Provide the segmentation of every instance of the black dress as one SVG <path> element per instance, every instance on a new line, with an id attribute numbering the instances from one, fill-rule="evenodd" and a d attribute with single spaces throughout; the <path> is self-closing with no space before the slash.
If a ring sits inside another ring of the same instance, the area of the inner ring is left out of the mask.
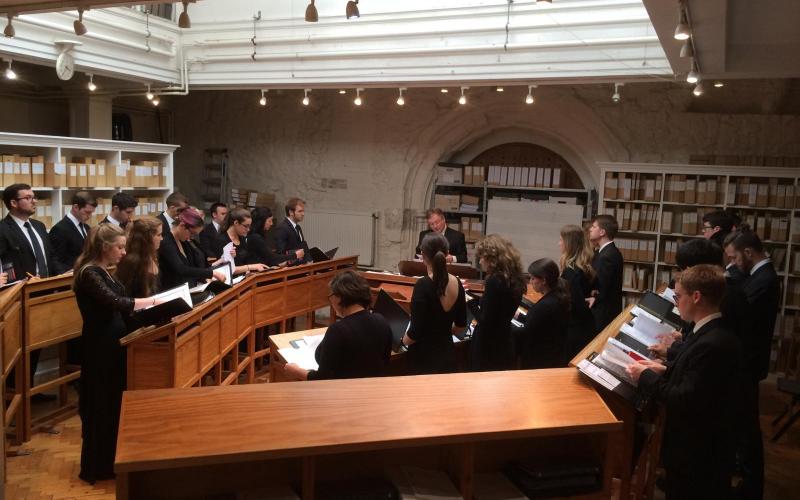
<path id="1" fill-rule="evenodd" d="M 323 339 L 316 349 L 315 358 L 319 366 L 318 370 L 308 372 L 308 380 L 360 378 L 381 376 L 389 361 L 393 340 L 391 328 L 382 315 L 364 310 L 345 317 L 329 326 Z"/>
<path id="2" fill-rule="evenodd" d="M 571 297 L 571 303 L 569 320 L 567 328 L 566 359 L 571 359 L 595 337 L 595 324 L 593 315 L 585 299 L 591 295 L 591 283 L 585 273 L 579 268 L 566 267 L 560 276 L 568 283 Z"/>
<path id="3" fill-rule="evenodd" d="M 256 263 L 254 254 L 250 250 L 248 239 L 248 237 L 239 237 L 240 241 L 238 245 L 234 244 L 236 252 L 234 259 L 235 266 L 241 266 Z M 227 245 L 232 242 L 226 230 L 218 235 L 218 242 L 219 248 L 223 248 Z"/>
<path id="4" fill-rule="evenodd" d="M 529 310 L 523 327 L 515 329 L 516 343 L 521 360 L 521 368 L 526 369 L 553 368 L 566 366 L 565 351 L 568 319 L 569 313 L 567 306 L 559 301 L 554 291 L 550 291 L 537 302 Z"/>
<path id="5" fill-rule="evenodd" d="M 172 238 L 164 238 L 159 248 L 159 263 L 161 287 L 164 291 L 186 283 L 192 288 L 204 280 L 212 278 L 212 270 L 206 267 L 204 254 L 194 251 L 189 242 L 179 242 Z M 181 254 L 177 246 L 181 244 L 185 254 Z"/>
<path id="6" fill-rule="evenodd" d="M 472 371 L 510 370 L 514 368 L 514 355 L 511 331 L 511 321 L 522 299 L 521 292 L 516 294 L 504 276 L 491 274 L 485 281 L 485 291 L 480 300 L 480 309 L 476 317 L 478 322 L 471 340 L 472 362 Z"/>
<path id="7" fill-rule="evenodd" d="M 247 245 L 251 256 L 249 264 L 261 263 L 270 266 L 276 266 L 288 260 L 291 265 L 297 261 L 289 256 L 279 254 L 268 246 L 266 239 L 261 234 L 255 233 L 250 233 L 247 238 Z"/>
<path id="8" fill-rule="evenodd" d="M 124 318 L 134 310 L 134 300 L 125 296 L 125 288 L 103 269 L 97 266 L 90 266 L 83 269 L 76 281 L 75 297 L 83 320 L 82 334 L 83 344 L 82 373 L 80 379 L 79 409 L 82 423 L 82 442 L 80 478 L 90 483 L 113 477 L 113 472 L 122 393 L 126 385 L 125 352 L 118 342 L 127 332 Z"/>
<path id="9" fill-rule="evenodd" d="M 458 296 L 450 311 L 445 311 L 442 306 L 433 281 L 430 277 L 424 276 L 418 280 L 414 286 L 411 303 L 411 323 L 407 335 L 416 342 L 408 347 L 408 356 L 411 372 L 417 374 L 454 372 L 456 368 L 454 345 L 452 339 L 452 326 L 466 327 L 466 312 L 465 293 L 459 280 L 458 287 Z"/>

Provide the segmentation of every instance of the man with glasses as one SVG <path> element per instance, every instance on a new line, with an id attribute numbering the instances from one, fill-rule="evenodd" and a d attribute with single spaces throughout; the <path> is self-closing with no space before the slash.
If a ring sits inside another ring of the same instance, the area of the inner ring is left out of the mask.
<path id="1" fill-rule="evenodd" d="M 732 214 L 724 210 L 715 210 L 704 215 L 702 219 L 702 236 L 706 239 L 712 241 L 722 249 L 726 238 L 734 230 L 735 220 Z M 740 285 L 744 280 L 746 275 L 740 271 L 736 265 L 726 257 L 726 262 L 724 263 L 726 279 L 728 286 Z"/>

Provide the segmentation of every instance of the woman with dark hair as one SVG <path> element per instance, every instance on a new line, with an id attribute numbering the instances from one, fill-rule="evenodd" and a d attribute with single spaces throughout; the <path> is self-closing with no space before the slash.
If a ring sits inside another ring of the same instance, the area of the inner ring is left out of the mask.
<path id="1" fill-rule="evenodd" d="M 283 266 L 296 264 L 298 260 L 277 253 L 274 249 L 269 247 L 266 238 L 266 234 L 273 225 L 274 222 L 273 215 L 270 209 L 265 207 L 257 207 L 251 212 L 252 220 L 251 227 L 247 239 L 248 247 L 251 253 L 251 263 L 261 263 L 270 266 Z"/>
<path id="2" fill-rule="evenodd" d="M 142 217 L 131 222 L 128 226 L 129 230 L 127 235 L 126 254 L 117 267 L 115 274 L 116 278 L 123 284 L 129 297 L 147 297 L 160 292 L 160 276 L 158 262 L 158 250 L 163 239 L 162 232 L 163 224 L 159 219 L 152 217 Z"/>
<path id="3" fill-rule="evenodd" d="M 122 394 L 126 386 L 125 353 L 119 341 L 127 332 L 125 320 L 131 312 L 156 304 L 155 298 L 129 298 L 123 285 L 110 274 L 108 269 L 118 264 L 125 255 L 126 239 L 123 229 L 113 224 L 101 224 L 90 231 L 81 254 L 75 262 L 73 288 L 83 322 L 82 331 L 83 348 L 82 375 L 79 380 L 79 412 L 82 424 L 82 441 L 80 478 L 91 484 L 98 480 L 114 478 L 113 471 Z"/>
<path id="4" fill-rule="evenodd" d="M 567 283 L 571 298 L 570 317 L 567 329 L 567 342 L 565 354 L 566 358 L 570 359 L 575 355 L 594 338 L 596 329 L 594 319 L 586 299 L 591 296 L 592 286 L 596 274 L 592 266 L 593 252 L 585 232 L 579 225 L 566 225 L 561 228 L 559 244 L 561 255 L 560 260 L 561 276 Z"/>
<path id="5" fill-rule="evenodd" d="M 306 370 L 294 364 L 286 364 L 283 369 L 288 377 L 300 380 L 342 379 L 380 376 L 388 363 L 392 346 L 392 332 L 388 322 L 379 314 L 369 312 L 371 297 L 369 283 L 361 276 L 350 269 L 335 276 L 329 284 L 330 289 L 329 300 L 336 314 L 342 319 L 332 324 L 327 330 L 315 353 L 315 358 L 319 366 L 317 370 Z"/>
<path id="6" fill-rule="evenodd" d="M 161 284 L 163 289 L 169 289 L 187 283 L 192 287 L 205 280 L 213 278 L 221 281 L 225 281 L 225 275 L 220 271 L 206 267 L 206 261 L 190 248 L 188 241 L 194 236 L 200 233 L 203 228 L 203 219 L 197 211 L 191 208 L 187 208 L 175 217 L 171 230 L 172 238 L 165 238 L 159 249 L 159 265 L 161 273 Z"/>
<path id="7" fill-rule="evenodd" d="M 531 284 L 535 291 L 543 295 L 526 314 L 524 326 L 516 331 L 518 350 L 522 369 L 554 368 L 566 366 L 565 351 L 571 298 L 565 280 L 559 277 L 559 269 L 557 264 L 549 258 L 535 260 L 528 268 Z"/>
<path id="8" fill-rule="evenodd" d="M 254 263 L 252 254 L 248 244 L 248 234 L 252 226 L 252 218 L 249 210 L 242 208 L 235 208 L 230 210 L 221 229 L 218 239 L 218 244 L 220 249 L 224 249 L 228 244 L 233 243 L 233 251 L 231 254 L 234 258 L 235 267 L 234 274 L 240 274 L 253 271 L 263 271 L 267 270 L 267 266 L 261 263 Z"/>
<path id="9" fill-rule="evenodd" d="M 403 339 L 403 344 L 408 346 L 408 357 L 411 370 L 416 374 L 453 372 L 456 368 L 455 353 L 452 338 L 454 331 L 463 330 L 466 326 L 466 312 L 465 293 L 459 279 L 447 272 L 446 259 L 449 249 L 447 240 L 439 233 L 431 233 L 424 237 L 420 249 L 423 261 L 427 269 L 426 275 L 417 280 L 413 290 L 411 302 L 411 322 L 408 330 Z"/>
<path id="10" fill-rule="evenodd" d="M 472 371 L 509 370 L 514 368 L 514 359 L 513 342 L 511 334 L 511 321 L 520 303 L 526 288 L 524 280 L 520 255 L 511 242 L 498 235 L 492 234 L 477 243 L 476 251 L 482 271 L 486 274 L 485 290 L 480 300 L 480 307 L 475 315 L 478 322 L 471 340 Z"/>

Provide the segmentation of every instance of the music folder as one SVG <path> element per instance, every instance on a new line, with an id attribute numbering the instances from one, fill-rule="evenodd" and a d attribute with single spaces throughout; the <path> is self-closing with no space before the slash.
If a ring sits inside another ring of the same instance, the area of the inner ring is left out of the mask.
<path id="1" fill-rule="evenodd" d="M 392 331 L 393 341 L 393 349 L 397 352 L 402 345 L 402 340 L 410 324 L 410 315 L 387 293 L 380 288 L 372 311 L 382 315 L 388 322 Z"/>
<path id="2" fill-rule="evenodd" d="M 225 280 L 221 281 L 214 279 L 203 284 L 197 286 L 190 289 L 190 293 L 193 294 L 204 292 L 209 292 L 216 295 L 231 288 L 233 284 L 233 265 L 229 262 L 224 262 L 212 267 L 212 271 L 221 271 L 225 276 Z"/>
<path id="3" fill-rule="evenodd" d="M 150 298 L 164 301 L 159 304 L 135 311 L 132 316 L 143 326 L 163 324 L 172 320 L 172 318 L 191 311 L 193 306 L 191 297 L 188 286 L 185 282 L 183 285 L 168 290 L 155 295 Z"/>
<path id="4" fill-rule="evenodd" d="M 314 262 L 320 262 L 330 260 L 334 257 L 338 250 L 338 247 L 332 249 L 326 252 L 323 251 L 317 247 L 312 247 L 309 252 Z"/>

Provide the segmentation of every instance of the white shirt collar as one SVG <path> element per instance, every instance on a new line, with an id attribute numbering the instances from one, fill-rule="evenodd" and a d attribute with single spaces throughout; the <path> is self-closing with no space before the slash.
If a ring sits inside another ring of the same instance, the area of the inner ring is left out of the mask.
<path id="1" fill-rule="evenodd" d="M 767 263 L 771 262 L 771 259 L 767 258 L 765 258 L 754 265 L 750 271 L 750 275 L 753 275 L 760 268 L 767 264 Z"/>
<path id="2" fill-rule="evenodd" d="M 174 219 L 170 217 L 166 211 L 164 211 L 163 214 L 164 217 L 167 222 L 169 228 L 173 227 Z"/>
<path id="3" fill-rule="evenodd" d="M 11 217 L 18 225 L 21 229 L 24 229 L 24 224 L 30 220 L 23 220 L 17 217 L 12 214 L 9 214 Z"/>
<path id="4" fill-rule="evenodd" d="M 214 222 L 213 218 L 211 222 L 213 226 L 214 227 L 216 232 L 219 232 L 220 230 L 220 224 L 218 224 L 215 220 Z"/>
<path id="5" fill-rule="evenodd" d="M 117 226 L 121 226 L 121 222 L 113 218 L 110 214 L 106 216 L 107 221 Z"/>
<path id="6" fill-rule="evenodd" d="M 603 249 L 612 243 L 613 243 L 613 240 L 611 240 L 599 247 L 598 252 L 598 253 L 602 252 Z"/>
<path id="7" fill-rule="evenodd" d="M 704 326 L 711 321 L 722 317 L 721 313 L 717 312 L 709 315 L 703 318 L 695 324 L 693 329 L 693 333 L 698 331 Z"/>
<path id="8" fill-rule="evenodd" d="M 294 222 L 291 218 L 287 216 L 286 218 L 292 226 L 295 230 L 298 224 Z"/>
<path id="9" fill-rule="evenodd" d="M 66 215 L 78 229 L 81 234 L 83 234 L 81 222 L 69 211 Z"/>

